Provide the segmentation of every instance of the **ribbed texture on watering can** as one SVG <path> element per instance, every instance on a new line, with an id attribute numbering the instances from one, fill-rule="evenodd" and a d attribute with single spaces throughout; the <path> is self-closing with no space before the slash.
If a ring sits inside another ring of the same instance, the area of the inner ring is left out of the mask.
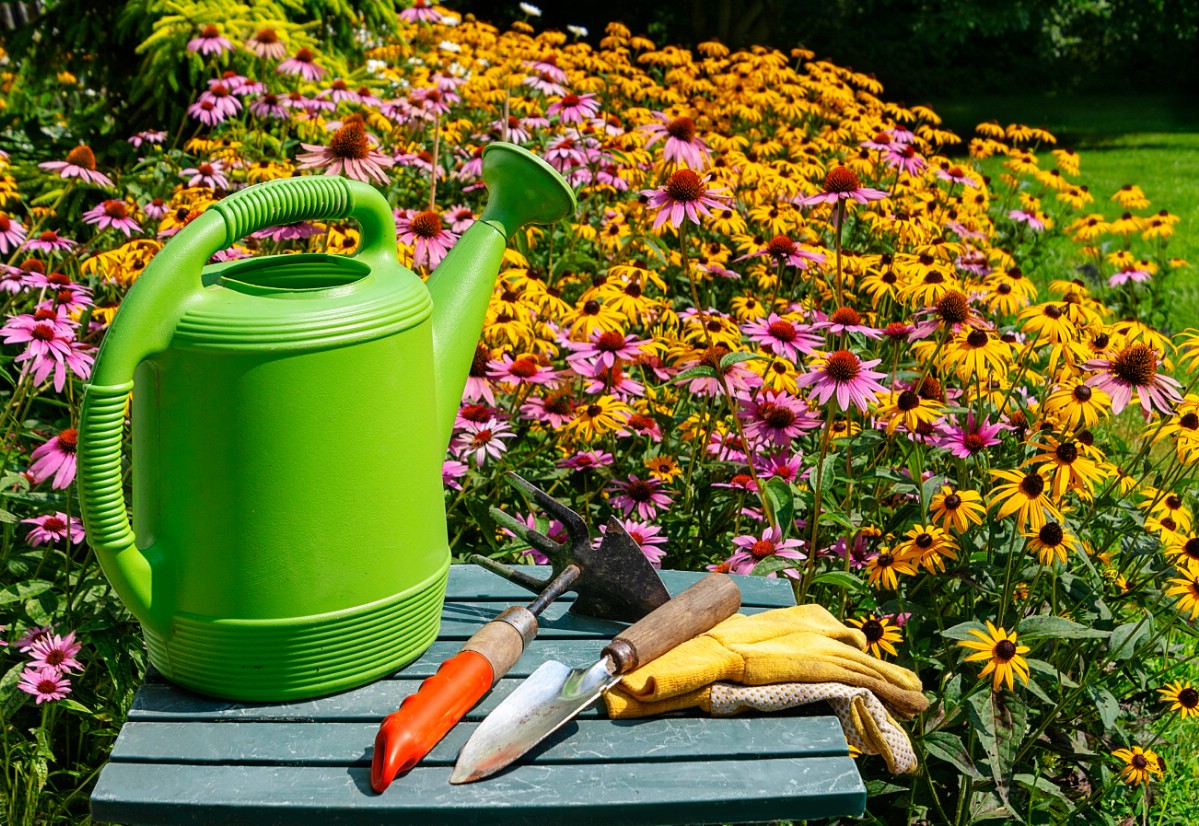
<path id="1" fill-rule="evenodd" d="M 95 547 L 111 549 L 123 549 L 133 542 L 124 506 L 122 479 L 121 449 L 127 398 L 133 382 L 112 386 L 88 386 L 85 401 L 92 411 L 93 428 L 88 440 L 80 443 L 77 461 L 79 476 L 83 479 L 95 512 L 107 514 L 102 518 L 94 518 L 88 526 L 88 541 Z"/>
<path id="2" fill-rule="evenodd" d="M 235 315 L 202 308 L 189 310 L 176 325 L 174 343 L 200 347 L 218 347 L 222 349 L 259 349 L 268 346 L 272 349 L 314 349 L 387 336 L 413 327 L 429 318 L 434 307 L 427 290 L 421 289 L 399 291 L 389 290 L 347 306 L 331 307 L 318 311 L 277 316 L 264 313 L 255 315 L 242 312 Z M 275 299 L 241 297 L 242 302 L 256 301 L 265 308 Z"/>
<path id="3" fill-rule="evenodd" d="M 292 180 L 271 181 L 270 187 L 275 191 L 252 187 L 240 192 L 238 198 L 220 201 L 211 207 L 223 216 L 228 231 L 225 246 L 229 246 L 256 228 L 290 224 L 312 216 L 340 219 L 347 217 L 352 209 L 351 192 L 345 180 L 335 177 L 309 178 L 303 186 Z"/>
<path id="4" fill-rule="evenodd" d="M 183 686 L 218 697 L 247 701 L 281 701 L 313 697 L 352 687 L 389 674 L 414 659 L 436 638 L 448 571 L 448 564 L 434 579 L 393 598 L 332 615 L 265 620 L 211 620 L 180 615 L 174 619 L 169 642 L 145 628 L 145 637 L 152 664 L 165 676 Z"/>

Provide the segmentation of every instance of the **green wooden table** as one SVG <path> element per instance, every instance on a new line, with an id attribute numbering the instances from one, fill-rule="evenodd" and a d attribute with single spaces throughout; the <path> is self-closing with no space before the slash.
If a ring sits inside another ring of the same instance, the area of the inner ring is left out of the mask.
<path id="1" fill-rule="evenodd" d="M 447 783 L 456 755 L 478 722 L 531 671 L 548 658 L 575 665 L 593 660 L 622 625 L 568 614 L 569 594 L 543 614 L 540 634 L 513 670 L 418 766 L 378 796 L 368 787 L 373 742 L 379 723 L 479 627 L 509 605 L 528 603 L 530 594 L 475 566 L 452 567 L 439 639 L 420 659 L 391 677 L 352 691 L 309 701 L 274 704 L 237 703 L 200 697 L 151 674 L 139 692 L 90 800 L 96 822 L 135 824 L 287 824 L 476 823 L 492 825 L 532 823 L 696 824 L 818 818 L 862 813 L 867 795 L 836 718 L 821 704 L 801 713 L 716 719 L 698 715 L 627 721 L 608 721 L 601 701 L 509 769 L 487 780 L 455 787 Z M 739 576 L 746 613 L 794 603 L 787 582 Z M 702 575 L 689 572 L 662 572 L 667 589 L 676 594 Z"/>

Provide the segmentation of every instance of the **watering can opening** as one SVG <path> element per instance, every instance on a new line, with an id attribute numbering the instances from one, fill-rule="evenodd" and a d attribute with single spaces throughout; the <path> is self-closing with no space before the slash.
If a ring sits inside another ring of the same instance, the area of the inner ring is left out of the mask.
<path id="1" fill-rule="evenodd" d="M 269 256 L 238 261 L 204 277 L 205 287 L 215 284 L 247 294 L 271 296 L 284 296 L 289 293 L 309 294 L 347 287 L 367 277 L 372 269 L 364 262 L 338 255 L 317 254 Z"/>

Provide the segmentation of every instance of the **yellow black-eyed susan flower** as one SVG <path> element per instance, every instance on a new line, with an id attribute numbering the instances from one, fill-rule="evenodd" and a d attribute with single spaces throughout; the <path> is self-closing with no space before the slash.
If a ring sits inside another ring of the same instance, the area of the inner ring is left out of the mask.
<path id="1" fill-rule="evenodd" d="M 1111 405 L 1111 400 L 1107 393 L 1100 389 L 1087 385 L 1083 379 L 1075 379 L 1065 383 L 1049 395 L 1044 404 L 1045 411 L 1050 414 L 1060 416 L 1065 426 L 1072 430 L 1081 426 L 1089 428 L 1095 426 L 1101 418 L 1106 417 Z"/>
<path id="2" fill-rule="evenodd" d="M 986 514 L 986 509 L 980 494 L 976 491 L 956 489 L 949 486 L 943 486 L 939 492 L 933 496 L 929 506 L 931 519 L 947 531 L 951 527 L 959 533 L 963 533 L 973 525 L 982 524 Z"/>
<path id="3" fill-rule="evenodd" d="M 1034 468 L 1022 473 L 1016 470 L 991 470 L 991 476 L 1008 481 L 991 489 L 989 508 L 998 507 L 998 518 L 1004 518 L 1015 513 L 1018 529 L 1038 530 L 1050 519 L 1061 521 L 1061 513 L 1051 500 L 1046 480 Z"/>
<path id="4" fill-rule="evenodd" d="M 885 590 L 895 590 L 898 586 L 898 574 L 911 576 L 916 574 L 916 569 L 905 559 L 898 556 L 889 549 L 884 547 L 879 553 L 867 560 L 866 565 L 869 583 L 873 586 Z"/>
<path id="5" fill-rule="evenodd" d="M 1027 662 L 1022 655 L 1030 650 L 1028 646 L 1018 645 L 1016 631 L 1008 632 L 1003 627 L 997 628 L 987 619 L 987 634 L 974 628 L 969 631 L 978 640 L 964 640 L 957 643 L 959 647 L 971 649 L 977 652 L 966 657 L 964 661 L 988 661 L 979 675 L 980 679 L 989 674 L 993 674 L 993 690 L 998 691 L 1002 683 L 1006 683 L 1009 690 L 1014 688 L 1014 674 L 1027 686 L 1029 679 L 1029 668 Z"/>
<path id="6" fill-rule="evenodd" d="M 1167 684 L 1164 688 L 1157 689 L 1163 703 L 1170 703 L 1170 711 L 1178 711 L 1183 720 L 1192 715 L 1199 716 L 1199 691 L 1188 682 L 1176 681 Z"/>
<path id="7" fill-rule="evenodd" d="M 895 553 L 914 565 L 925 568 L 929 573 L 943 572 L 945 568 L 944 558 L 957 559 L 958 545 L 951 535 L 935 525 L 916 525 L 907 531 L 904 539 L 895 547 Z"/>
<path id="8" fill-rule="evenodd" d="M 1028 540 L 1028 549 L 1037 555 L 1041 564 L 1047 567 L 1053 565 L 1055 561 L 1063 564 L 1067 562 L 1069 552 L 1078 550 L 1079 540 L 1060 523 L 1052 520 L 1047 522 L 1036 531 L 1022 533 Z"/>
<path id="9" fill-rule="evenodd" d="M 1151 775 L 1156 775 L 1160 778 L 1164 776 L 1165 767 L 1164 762 L 1156 753 L 1149 749 L 1134 745 L 1129 749 L 1117 749 L 1112 752 L 1113 756 L 1124 762 L 1121 772 L 1121 780 L 1128 785 L 1140 785 L 1147 784 L 1151 779 Z"/>
<path id="10" fill-rule="evenodd" d="M 1165 589 L 1166 596 L 1178 596 L 1178 609 L 1184 613 L 1189 612 L 1189 617 L 1192 621 L 1199 617 L 1199 570 L 1192 570 L 1185 567 L 1179 567 L 1178 572 L 1180 576 L 1169 579 L 1170 588 Z"/>
<path id="11" fill-rule="evenodd" d="M 878 617 L 871 613 L 862 618 L 848 618 L 848 622 L 860 629 L 866 637 L 867 643 L 867 651 L 874 656 L 882 658 L 884 651 L 894 655 L 898 654 L 892 643 L 902 643 L 902 633 L 899 626 L 893 622 L 891 617 Z"/>
<path id="12" fill-rule="evenodd" d="M 1052 498 L 1058 502 L 1070 490 L 1087 499 L 1093 498 L 1093 487 L 1104 475 L 1098 465 L 1083 453 L 1074 439 L 1059 439 L 1051 435 L 1045 437 L 1044 441 L 1030 441 L 1031 445 L 1039 449 L 1039 453 L 1025 461 L 1022 466 L 1040 466 L 1038 470 L 1046 473 Z"/>

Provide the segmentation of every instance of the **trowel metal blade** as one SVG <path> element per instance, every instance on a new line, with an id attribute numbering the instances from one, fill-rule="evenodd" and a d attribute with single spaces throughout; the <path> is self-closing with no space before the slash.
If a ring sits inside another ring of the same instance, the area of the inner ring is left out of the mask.
<path id="1" fill-rule="evenodd" d="M 574 554 L 586 573 L 576 586 L 577 598 L 570 608 L 571 612 L 591 617 L 633 623 L 668 601 L 670 596 L 659 576 L 640 547 L 616 519 L 609 519 L 599 549 Z"/>
<path id="2" fill-rule="evenodd" d="M 536 670 L 485 718 L 462 749 L 450 779 L 453 784 L 467 783 L 487 777 L 505 768 L 574 717 L 620 680 L 611 659 L 604 655 L 592 667 L 572 669 L 556 661 L 547 661 Z"/>

